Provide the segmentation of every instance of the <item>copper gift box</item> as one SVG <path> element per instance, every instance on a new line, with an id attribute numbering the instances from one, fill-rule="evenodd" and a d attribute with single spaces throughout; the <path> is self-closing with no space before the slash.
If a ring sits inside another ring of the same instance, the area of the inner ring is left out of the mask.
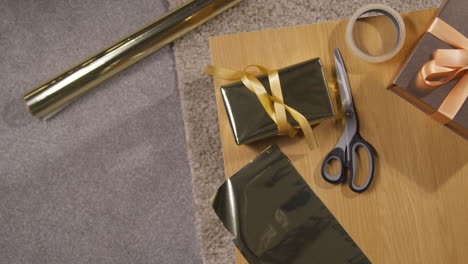
<path id="1" fill-rule="evenodd" d="M 435 87 L 425 87 L 420 83 L 422 82 L 420 71 L 424 64 L 433 59 L 433 53 L 438 49 L 453 49 L 454 47 L 437 38 L 427 31 L 421 38 L 419 42 L 408 59 L 405 65 L 389 89 L 419 108 L 423 111 L 459 134 L 466 139 L 468 139 L 468 104 L 465 100 L 460 109 L 456 109 L 455 114 L 452 118 L 438 111 L 442 104 L 449 94 L 452 89 L 461 78 L 457 78 L 445 84 Z M 441 6 L 436 16 L 442 20 L 465 36 L 468 36 L 468 24 L 466 19 L 468 12 L 468 4 L 467 0 L 446 0 Z"/>
<path id="2" fill-rule="evenodd" d="M 335 113 L 327 85 L 325 79 L 320 59 L 318 58 L 307 61 L 278 70 L 283 94 L 284 102 L 289 106 L 300 112 L 309 122 L 311 125 L 316 124 L 322 120 L 333 117 Z M 246 144 L 273 136 L 278 134 L 278 129 L 275 123 L 268 115 L 263 108 L 256 95 L 249 90 L 242 82 L 239 82 L 221 87 L 221 93 L 228 116 L 235 140 L 237 144 Z M 267 75 L 257 77 L 264 86 L 269 94 L 271 93 Z M 294 127 L 298 127 L 297 122 L 287 113 L 287 121 Z"/>

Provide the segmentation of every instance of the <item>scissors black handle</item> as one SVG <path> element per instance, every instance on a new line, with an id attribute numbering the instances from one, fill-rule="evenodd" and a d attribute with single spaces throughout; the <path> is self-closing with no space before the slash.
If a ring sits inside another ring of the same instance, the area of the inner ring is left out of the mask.
<path id="1" fill-rule="evenodd" d="M 355 134 L 347 147 L 350 151 L 350 157 L 346 157 L 346 150 L 340 147 L 335 148 L 326 156 L 321 168 L 322 177 L 329 183 L 337 184 L 342 183 L 345 179 L 347 170 L 349 170 L 349 181 L 348 183 L 351 190 L 355 192 L 360 193 L 368 189 L 371 184 L 374 177 L 375 152 L 372 146 L 357 134 Z M 367 152 L 369 163 L 369 169 L 366 181 L 362 186 L 357 186 L 355 183 L 355 175 L 357 175 L 357 166 L 356 162 L 357 158 L 357 152 L 358 148 L 363 148 Z M 340 171 L 336 174 L 331 174 L 327 172 L 327 165 L 333 160 L 337 160 L 340 165 Z"/>
<path id="2" fill-rule="evenodd" d="M 339 147 L 336 147 L 326 156 L 321 168 L 321 172 L 322 176 L 327 182 L 335 184 L 338 184 L 344 181 L 345 179 L 346 170 L 347 166 L 345 158 L 345 150 Z M 326 167 L 332 160 L 336 160 L 339 162 L 340 166 L 340 171 L 336 174 L 329 174 Z"/>
<path id="3" fill-rule="evenodd" d="M 348 183 L 350 188 L 355 192 L 360 193 L 368 189 L 371 184 L 374 177 L 375 152 L 374 148 L 357 134 L 355 134 L 350 143 L 348 147 L 350 148 L 350 156 L 348 160 L 347 166 L 350 172 L 350 178 Z M 369 166 L 368 175 L 365 183 L 361 186 L 357 186 L 355 183 L 355 177 L 357 170 L 357 166 L 356 162 L 357 156 L 357 152 L 358 148 L 362 148 L 366 151 L 368 156 Z"/>

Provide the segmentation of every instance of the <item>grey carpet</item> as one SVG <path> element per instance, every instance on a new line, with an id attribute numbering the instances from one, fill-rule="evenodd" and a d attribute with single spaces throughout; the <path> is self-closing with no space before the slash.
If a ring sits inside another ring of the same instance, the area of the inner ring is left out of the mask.
<path id="1" fill-rule="evenodd" d="M 34 119 L 27 114 L 22 102 L 22 94 L 155 19 L 167 11 L 167 3 L 162 0 L 94 0 L 74 1 L 52 0 L 2 0 L 0 7 L 0 263 L 123 263 L 202 263 L 195 231 L 190 171 L 187 160 L 185 140 L 176 75 L 171 47 L 167 47 L 105 83 L 97 89 L 71 105 L 53 119 L 45 122 Z"/>
<path id="2" fill-rule="evenodd" d="M 206 25 L 187 35 L 175 43 L 174 47 L 179 86 L 182 101 L 183 115 L 187 137 L 188 150 L 194 186 L 196 218 L 201 240 L 202 254 L 206 264 L 233 263 L 233 254 L 231 238 L 227 231 L 222 227 L 209 205 L 209 200 L 217 188 L 224 180 L 223 164 L 212 79 L 203 74 L 203 69 L 210 61 L 208 42 L 209 36 L 251 31 L 349 18 L 357 8 L 369 3 L 383 3 L 389 5 L 399 11 L 408 11 L 436 7 L 440 4 L 440 0 L 306 0 L 244 0 L 240 5 L 228 11 Z M 185 0 L 169 0 L 172 9 Z"/>

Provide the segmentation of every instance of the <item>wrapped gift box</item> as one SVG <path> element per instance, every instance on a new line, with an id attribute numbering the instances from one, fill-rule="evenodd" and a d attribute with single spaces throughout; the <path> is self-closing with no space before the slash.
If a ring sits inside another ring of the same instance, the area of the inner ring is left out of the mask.
<path id="1" fill-rule="evenodd" d="M 331 99 L 324 75 L 320 59 L 317 58 L 278 70 L 285 104 L 300 112 L 309 122 L 312 125 L 335 115 Z M 236 143 L 241 144 L 249 143 L 270 137 L 278 134 L 278 130 L 277 126 L 264 110 L 256 95 L 249 90 L 242 82 L 239 82 L 221 87 L 221 93 Z M 267 75 L 262 75 L 257 77 L 262 83 L 271 96 L 271 92 Z M 299 127 L 297 123 L 288 113 L 287 116 L 288 122 L 294 127 Z"/>
<path id="2" fill-rule="evenodd" d="M 468 138 L 468 101 L 464 102 L 453 118 L 446 115 L 439 110 L 440 107 L 448 95 L 463 76 L 455 79 L 443 85 L 435 87 L 428 86 L 423 82 L 420 71 L 424 64 L 433 59 L 433 52 L 439 49 L 453 49 L 453 47 L 428 32 L 426 32 L 421 38 L 409 57 L 405 65 L 389 89 L 396 93 L 439 121 L 448 127 L 461 135 L 466 139 Z M 441 6 L 437 14 L 438 18 L 444 21 L 463 35 L 468 36 L 468 24 L 466 19 L 468 12 L 468 0 L 446 0 Z M 464 78 L 468 78 L 466 72 Z"/>

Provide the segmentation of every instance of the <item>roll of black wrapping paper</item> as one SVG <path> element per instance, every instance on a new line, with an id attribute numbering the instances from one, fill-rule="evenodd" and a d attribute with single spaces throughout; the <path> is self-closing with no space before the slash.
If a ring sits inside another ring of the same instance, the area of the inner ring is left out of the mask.
<path id="1" fill-rule="evenodd" d="M 151 24 L 136 32 L 90 58 L 84 61 L 78 65 L 29 92 L 24 95 L 25 104 L 32 115 L 39 118 L 47 118 L 59 111 L 68 104 L 100 83 L 126 68 L 130 66 L 202 24 L 208 20 L 240 2 L 242 0 L 194 0 L 172 11 Z"/>
<path id="2" fill-rule="evenodd" d="M 225 226 L 234 237 L 234 243 L 250 264 L 305 264 L 316 263 L 339 264 L 364 264 L 371 263 L 368 259 L 327 208 L 310 188 L 292 165 L 287 157 L 274 145 L 269 148 L 240 170 L 222 185 L 212 199 L 213 208 Z"/>

